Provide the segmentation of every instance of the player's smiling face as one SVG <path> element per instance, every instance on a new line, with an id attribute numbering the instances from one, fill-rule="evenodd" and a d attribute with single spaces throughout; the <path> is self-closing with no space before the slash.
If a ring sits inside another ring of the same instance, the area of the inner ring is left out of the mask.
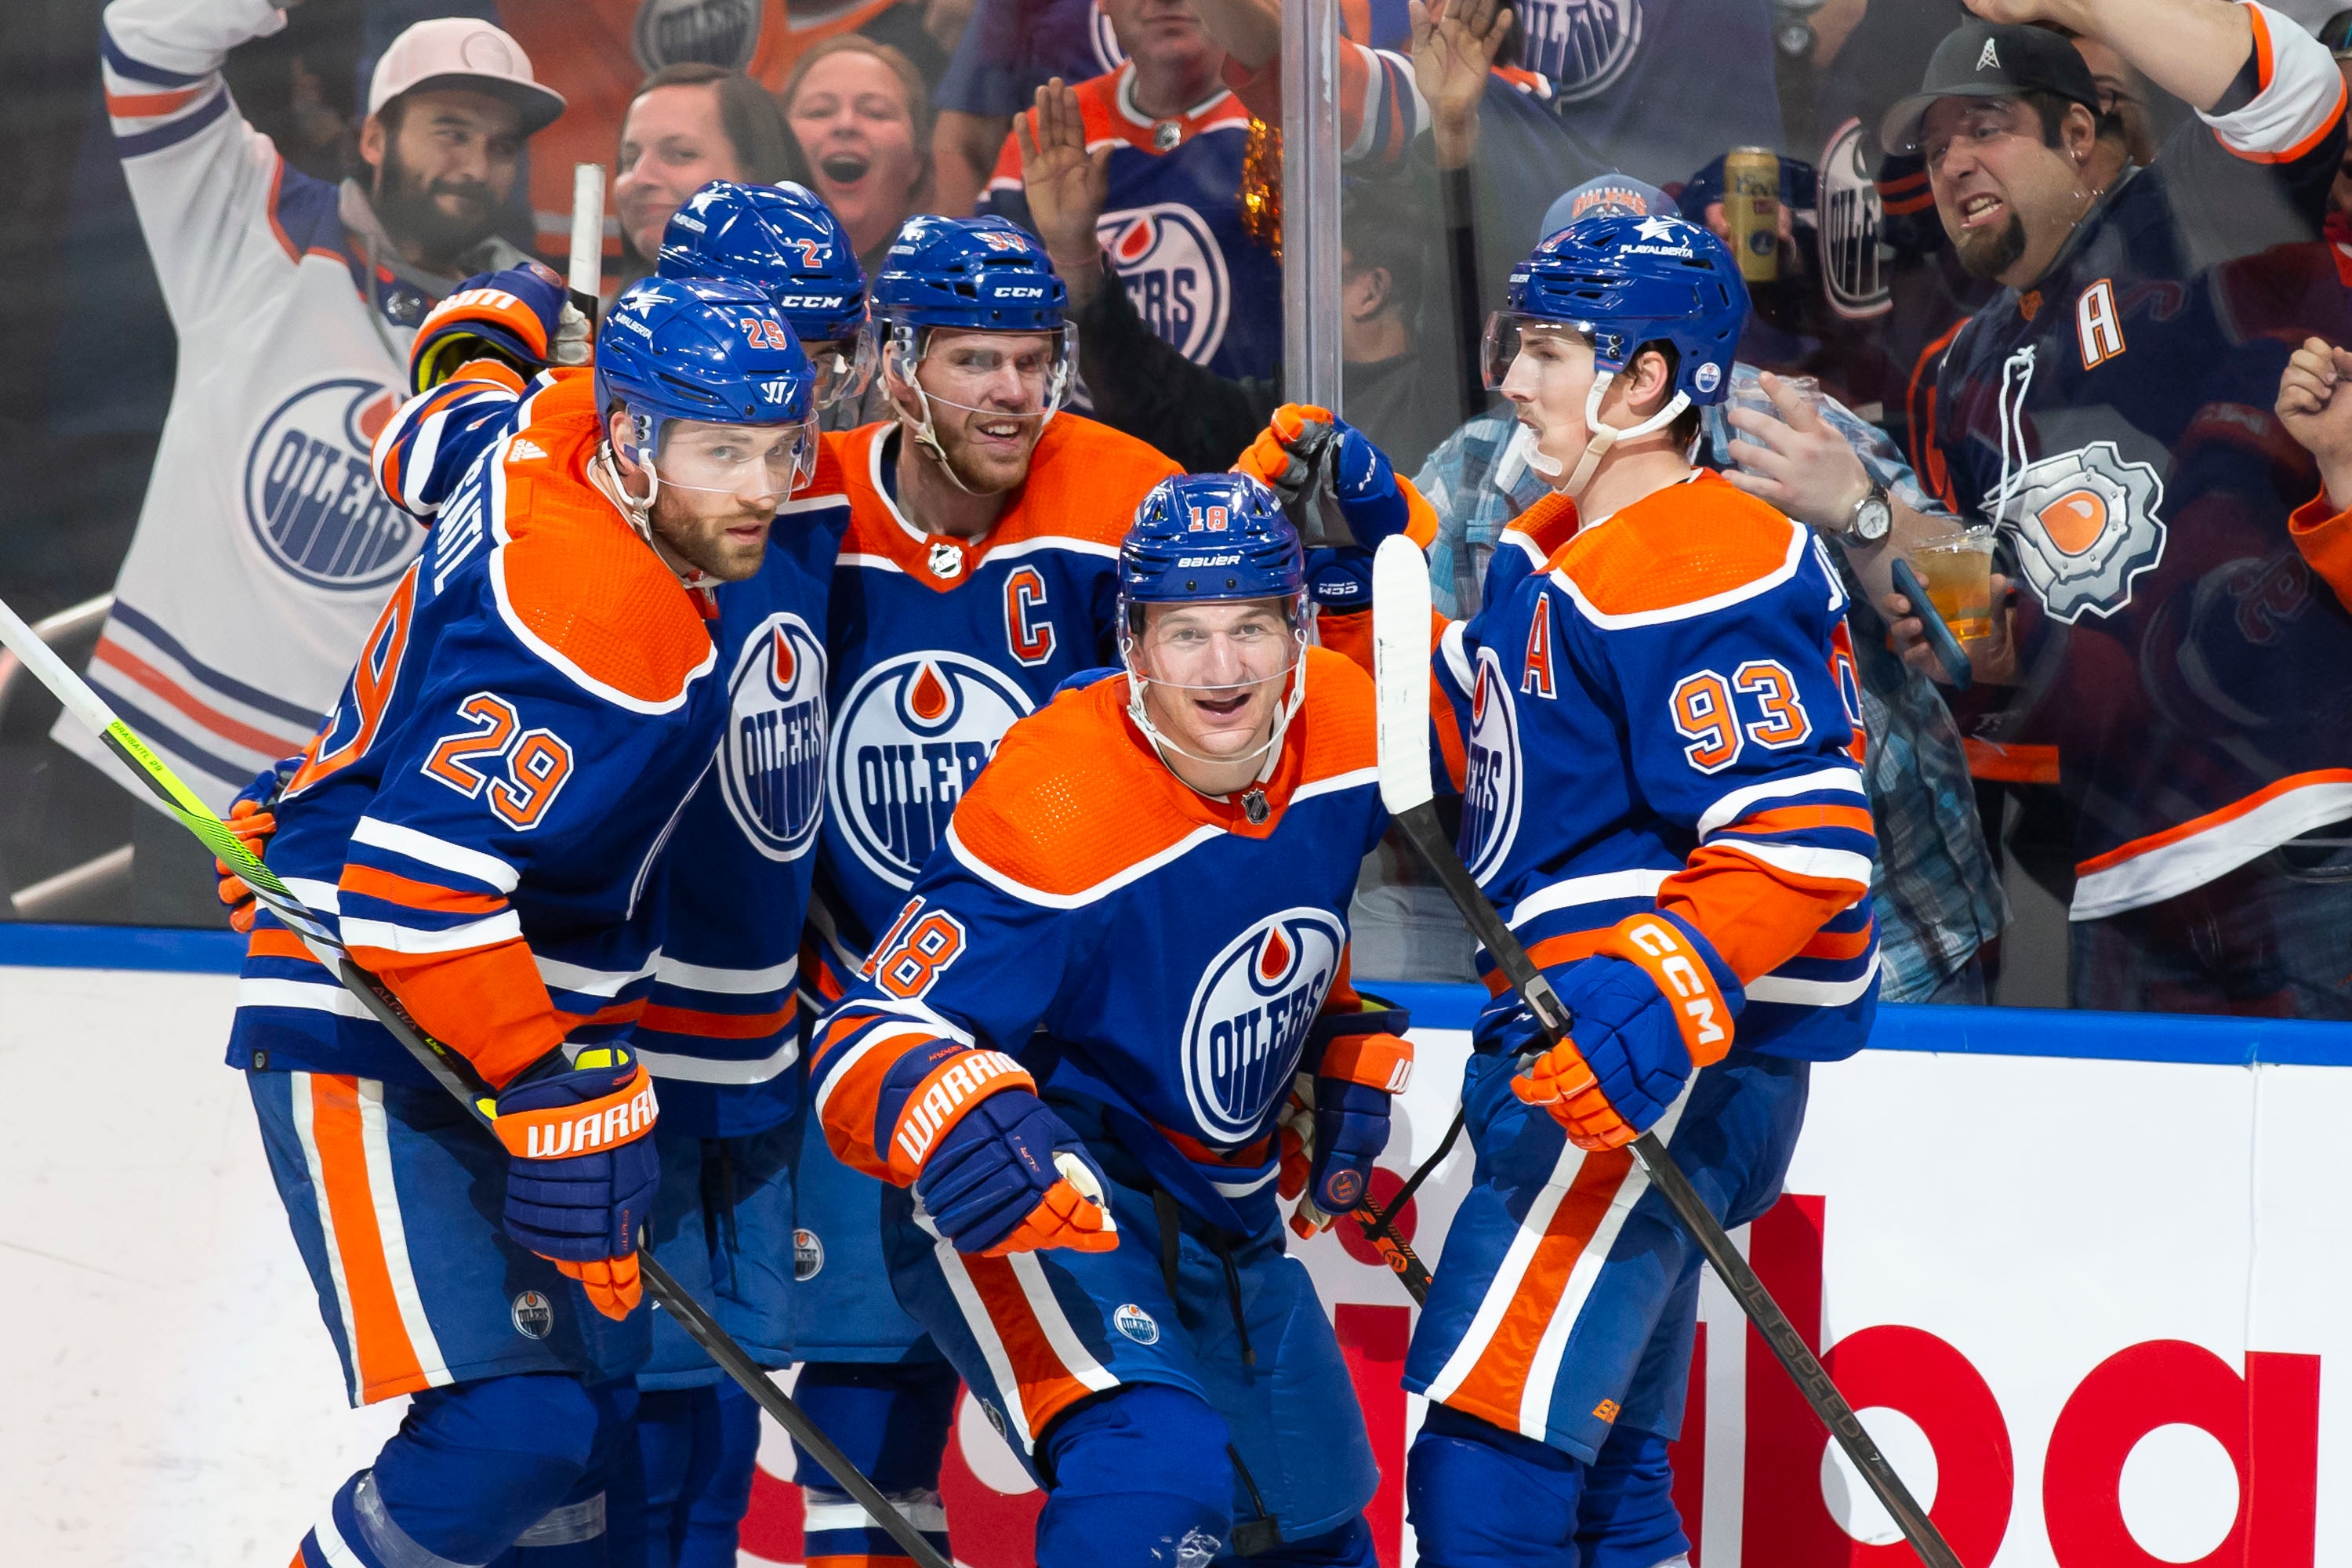
<path id="1" fill-rule="evenodd" d="M 1052 333 L 931 331 L 913 372 L 928 401 L 934 431 L 957 479 L 971 492 L 986 495 L 1006 492 L 1024 481 L 1040 434 L 1060 342 Z"/>
<path id="2" fill-rule="evenodd" d="M 1244 602 L 1148 605 L 1134 655 L 1138 671 L 1145 678 L 1144 702 L 1153 726 L 1179 749 L 1201 759 L 1255 759 L 1265 747 L 1298 652 L 1279 601 L 1267 599 Z"/>
<path id="3" fill-rule="evenodd" d="M 2095 124 L 2086 108 L 2070 105 L 2057 147 L 2048 144 L 2040 115 L 2031 104 L 2013 99 L 1947 98 L 1931 104 L 1923 121 L 1920 141 L 1939 216 L 1964 268 L 1979 277 L 2022 289 L 2045 272 L 2092 198 L 2081 166 L 2095 139 Z"/>

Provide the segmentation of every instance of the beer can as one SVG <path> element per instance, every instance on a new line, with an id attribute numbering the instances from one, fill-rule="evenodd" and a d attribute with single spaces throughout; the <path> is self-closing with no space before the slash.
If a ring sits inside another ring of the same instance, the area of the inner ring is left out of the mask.
<path id="1" fill-rule="evenodd" d="M 1744 279 L 1751 283 L 1774 281 L 1778 275 L 1780 159 L 1768 148 L 1748 146 L 1730 149 L 1724 160 L 1724 209 L 1729 244 L 1736 256 Z"/>

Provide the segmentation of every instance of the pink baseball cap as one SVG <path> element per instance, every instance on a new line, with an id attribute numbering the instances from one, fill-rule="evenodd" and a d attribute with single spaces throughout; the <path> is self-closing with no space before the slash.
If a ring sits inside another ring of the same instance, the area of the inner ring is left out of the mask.
<path id="1" fill-rule="evenodd" d="M 528 57 L 513 37 L 488 22 L 468 17 L 449 17 L 420 21 L 403 31 L 377 61 L 370 84 L 366 111 L 373 116 L 394 97 L 420 89 L 463 88 L 484 92 L 511 103 L 520 112 L 526 136 L 546 126 L 562 114 L 567 103 L 561 94 L 536 81 Z"/>

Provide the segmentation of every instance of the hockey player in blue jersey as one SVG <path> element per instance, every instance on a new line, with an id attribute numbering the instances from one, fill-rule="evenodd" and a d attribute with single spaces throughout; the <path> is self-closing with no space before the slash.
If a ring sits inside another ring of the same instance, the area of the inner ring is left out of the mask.
<path id="1" fill-rule="evenodd" d="M 1114 655 L 1118 542 L 1139 500 L 1177 467 L 1151 447 L 1060 407 L 1072 371 L 1063 284 L 1033 238 L 1001 218 L 918 217 L 906 224 L 871 287 L 869 356 L 893 419 L 824 437 L 828 475 L 837 467 L 851 510 L 830 596 L 828 795 L 803 986 L 819 1002 L 838 995 L 898 913 L 961 795 L 1014 720 L 1045 705 L 1060 680 Z M 937 1478 L 954 1409 L 957 1375 L 898 1303 L 877 1249 L 879 1190 L 812 1135 L 802 1139 L 794 1347 L 804 1363 L 795 1394 L 827 1434 L 945 1547 Z M 811 1556 L 903 1562 L 896 1546 L 830 1488 L 808 1489 Z"/>
<path id="2" fill-rule="evenodd" d="M 1748 304 L 1733 258 L 1710 233 L 1677 219 L 1589 218 L 1547 238 L 1510 279 L 1508 310 L 1489 324 L 1488 375 L 1534 436 L 1534 466 L 1557 487 L 1502 536 L 1476 617 L 1444 628 L 1433 668 L 1445 752 L 1460 762 L 1463 858 L 1576 1016 L 1571 1043 L 1552 1047 L 1496 973 L 1464 1084 L 1475 1184 L 1452 1225 L 1408 1353 L 1405 1385 L 1432 1402 L 1409 1458 L 1408 1500 L 1422 1561 L 1434 1568 L 1542 1564 L 1643 1568 L 1679 1561 L 1690 1546 L 1673 1507 L 1667 1451 L 1683 1416 L 1701 1258 L 1623 1146 L 1643 1130 L 1658 1133 L 1727 1226 L 1754 1219 L 1774 1201 L 1801 1121 L 1811 1064 L 1858 1050 L 1875 1008 L 1876 951 L 1867 897 L 1874 840 L 1860 773 L 1859 702 L 1839 580 L 1805 529 L 1687 461 L 1700 408 L 1721 400 Z"/>
<path id="3" fill-rule="evenodd" d="M 1346 912 L 1360 859 L 1387 825 L 1376 789 L 1370 683 L 1341 657 L 1312 647 L 1299 541 L 1270 491 L 1245 475 L 1175 478 L 1153 489 L 1126 538 L 1119 563 L 1120 673 L 1098 672 L 1013 727 L 851 987 L 821 1024 L 812 1057 L 812 1101 L 833 1150 L 881 1187 L 891 1280 L 1047 1491 L 1035 1546 L 1040 1568 L 1220 1562 L 1370 1565 L 1371 1456 L 1337 1342 L 1302 1267 L 1281 1251 L 1278 1121 L 1296 1094 L 1314 1131 L 1301 1182 L 1320 1210 L 1343 1214 L 1359 1202 L 1412 1060 L 1400 1014 L 1364 1007 L 1348 982 Z"/>
<path id="4" fill-rule="evenodd" d="M 822 805 L 825 716 L 824 604 L 848 505 L 829 455 L 819 454 L 814 477 L 782 501 L 758 573 L 718 592 L 712 630 L 730 716 L 712 767 L 682 814 L 658 872 L 668 928 L 635 1038 L 667 1110 L 656 1140 L 664 1172 L 649 1237 L 657 1257 L 763 1365 L 787 1364 L 793 1220 L 791 1160 L 799 1137 L 797 962 Z M 672 216 L 658 265 L 664 278 L 719 278 L 762 292 L 810 354 L 815 407 L 854 405 L 863 382 L 864 277 L 837 219 L 804 188 L 711 182 Z M 440 381 L 399 413 L 377 448 L 385 482 L 400 503 L 427 519 L 468 457 L 512 428 L 530 406 L 501 370 L 535 371 L 562 304 L 553 280 L 525 272 L 501 274 L 436 311 L 419 336 L 418 383 Z M 656 1324 L 651 1356 L 640 1373 L 637 1423 L 649 1563 L 731 1564 L 752 1478 L 759 1436 L 757 1406 L 673 1324 Z"/>
<path id="5" fill-rule="evenodd" d="M 414 1395 L 401 1432 L 337 1493 L 296 1556 L 306 1568 L 400 1568 L 423 1562 L 604 1562 L 603 1477 L 650 1342 L 635 1249 L 656 1188 L 656 1096 L 629 1032 L 648 1006 L 665 906 L 646 895 L 658 851 L 718 744 L 729 703 L 706 621 L 709 585 L 758 571 L 777 503 L 805 473 L 815 446 L 807 362 L 765 300 L 747 289 L 649 279 L 624 294 L 601 334 L 596 371 L 562 371 L 441 502 L 426 550 L 393 594 L 344 690 L 274 805 L 269 859 L 419 1021 L 495 1087 L 498 1142 L 488 1140 L 289 931 L 265 914 L 255 922 L 228 1059 L 247 1072 L 268 1156 L 356 1404 Z M 534 1151 L 593 1110 L 607 1138 L 553 1157 Z"/>

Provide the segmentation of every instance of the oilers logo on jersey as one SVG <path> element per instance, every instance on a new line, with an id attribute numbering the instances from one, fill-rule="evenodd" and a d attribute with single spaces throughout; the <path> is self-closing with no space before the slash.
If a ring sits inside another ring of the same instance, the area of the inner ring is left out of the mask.
<path id="1" fill-rule="evenodd" d="M 1236 1142 L 1257 1135 L 1266 1111 L 1288 1089 L 1307 1031 L 1330 988 L 1347 938 L 1339 921 L 1325 910 L 1296 906 L 1257 921 L 1217 954 L 1194 991 L 1182 1034 L 1182 1074 L 1189 1106 L 1203 1130 Z"/>
<path id="2" fill-rule="evenodd" d="M 1494 649 L 1478 649 L 1465 752 L 1461 839 L 1468 850 L 1467 862 L 1474 877 L 1486 878 L 1508 855 L 1518 827 L 1522 795 L 1518 733 L 1509 681 Z"/>
<path id="3" fill-rule="evenodd" d="M 974 657 L 933 649 L 883 661 L 859 679 L 839 705 L 830 765 L 830 795 L 852 848 L 871 870 L 898 889 L 908 888 L 945 831 L 954 809 L 1012 723 L 1031 710 L 1031 700 L 1011 679 Z"/>
<path id="4" fill-rule="evenodd" d="M 272 563 L 306 584 L 331 591 L 357 592 L 382 587 L 398 577 L 424 538 L 422 527 L 391 502 L 375 482 L 371 458 L 373 443 L 399 405 L 388 384 L 365 376 L 338 376 L 311 383 L 284 400 L 265 418 L 248 444 L 244 473 L 244 500 L 252 534 Z"/>
<path id="5" fill-rule="evenodd" d="M 2164 487 L 2151 465 L 2124 459 L 2114 442 L 2100 441 L 2030 464 L 2014 480 L 2005 507 L 1998 495 L 1987 497 L 1987 508 L 2014 521 L 2021 567 L 2051 616 L 2072 625 L 2086 614 L 2110 617 L 2131 603 L 2134 580 L 2160 563 L 2168 531 L 2160 515 Z"/>
<path id="6" fill-rule="evenodd" d="M 730 717 L 719 756 L 720 784 L 728 805 L 747 840 L 771 860 L 791 860 L 808 851 L 820 826 L 824 790 L 826 661 L 823 644 L 797 614 L 773 614 L 746 639 L 730 680 Z"/>
<path id="7" fill-rule="evenodd" d="M 1522 64 L 1551 79 L 1558 103 L 1572 103 L 1604 94 L 1624 73 L 1641 42 L 1643 20 L 1641 0 L 1534 0 L 1526 8 L 1526 39 Z"/>
<path id="8" fill-rule="evenodd" d="M 1889 279 L 1882 264 L 1881 247 L 1885 214 L 1874 173 L 1874 144 L 1858 119 L 1849 118 L 1832 133 L 1821 160 L 1818 204 L 1818 247 L 1825 292 L 1837 315 L 1851 320 L 1873 319 L 1892 310 Z"/>
<path id="9" fill-rule="evenodd" d="M 1142 207 L 1106 213 L 1097 222 L 1097 237 L 1109 255 L 1136 310 L 1152 331 L 1194 363 L 1205 363 L 1222 344 L 1231 314 L 1231 285 L 1223 249 L 1197 210 L 1179 203 L 1160 203 Z"/>

